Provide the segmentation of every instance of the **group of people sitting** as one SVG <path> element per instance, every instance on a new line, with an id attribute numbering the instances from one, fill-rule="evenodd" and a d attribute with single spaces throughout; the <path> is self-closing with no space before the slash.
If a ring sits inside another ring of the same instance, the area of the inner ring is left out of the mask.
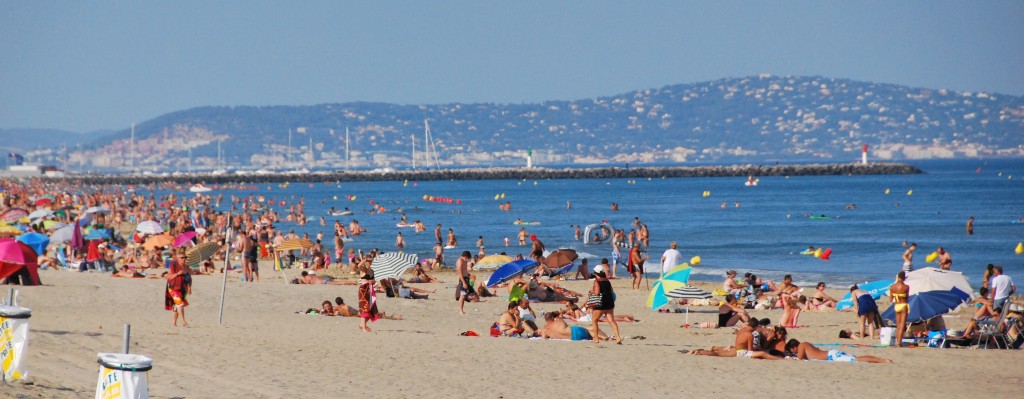
<path id="1" fill-rule="evenodd" d="M 736 330 L 735 344 L 725 347 L 713 346 L 709 349 L 699 349 L 689 353 L 693 355 L 724 357 L 738 357 L 771 360 L 793 359 L 806 360 L 818 360 L 844 362 L 892 363 L 892 360 L 869 356 L 855 356 L 837 349 L 823 350 L 810 343 L 789 338 L 786 328 L 782 326 L 771 326 L 770 320 L 759 320 L 755 318 L 749 318 L 744 326 Z"/>
<path id="2" fill-rule="evenodd" d="M 732 305 L 744 308 L 762 307 L 766 309 L 784 309 L 782 325 L 791 327 L 797 325 L 799 314 L 806 309 L 816 311 L 834 309 L 839 301 L 825 293 L 826 285 L 823 281 L 816 285 L 815 292 L 808 297 L 802 293 L 802 289 L 793 283 L 792 275 L 785 275 L 783 281 L 779 284 L 769 280 L 763 280 L 754 274 L 747 272 L 742 280 L 737 279 L 737 271 L 729 270 L 723 283 L 723 289 L 726 293 L 727 298 L 732 298 L 738 301 Z M 776 297 L 770 297 L 768 293 L 774 293 Z"/>

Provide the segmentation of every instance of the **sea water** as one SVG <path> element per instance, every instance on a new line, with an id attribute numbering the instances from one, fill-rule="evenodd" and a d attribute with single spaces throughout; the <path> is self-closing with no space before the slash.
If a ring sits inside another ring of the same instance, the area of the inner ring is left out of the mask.
<path id="1" fill-rule="evenodd" d="M 699 255 L 703 262 L 694 269 L 693 279 L 723 281 L 725 270 L 749 271 L 777 282 L 784 274 L 793 274 L 797 283 L 806 286 L 822 280 L 836 287 L 895 276 L 900 269 L 904 243 L 917 242 L 915 267 L 926 267 L 925 257 L 941 245 L 953 256 L 953 269 L 964 272 L 976 288 L 987 263 L 999 264 L 1020 281 L 1024 278 L 1024 255 L 1014 255 L 1014 247 L 1024 239 L 1024 223 L 1012 223 L 1024 215 L 1024 159 L 1007 160 L 956 160 L 912 162 L 927 173 L 923 175 L 760 177 L 757 187 L 744 186 L 745 178 L 602 179 L 566 180 L 401 181 L 304 184 L 299 177 L 284 189 L 276 184 L 259 186 L 255 194 L 292 203 L 303 197 L 309 222 L 304 226 L 286 222 L 277 223 L 278 229 L 312 236 L 322 230 L 326 247 L 333 250 L 332 231 L 334 222 L 356 220 L 369 231 L 347 243 L 350 249 L 393 251 L 396 234 L 403 233 L 408 251 L 432 258 L 435 225 L 440 224 L 445 238 L 450 227 L 458 237 L 459 248 L 445 251 L 451 261 L 464 250 L 477 254 L 476 241 L 482 235 L 487 253 L 529 254 L 529 246 L 518 246 L 517 234 L 521 226 L 544 242 L 548 249 L 574 248 L 593 265 L 611 254 L 611 245 L 585 245 L 574 237 L 574 226 L 605 221 L 628 232 L 637 217 L 650 230 L 649 271 L 656 277 L 662 252 L 675 240 L 686 260 Z M 397 228 L 400 207 L 410 221 L 421 220 L 429 229 L 417 235 L 411 228 Z M 798 254 L 810 245 L 833 250 L 829 261 Z M 329 216 L 329 208 L 354 210 L 354 216 Z M 388 208 L 387 213 L 369 214 L 374 202 Z M 452 204 L 425 200 L 424 196 L 452 198 Z M 966 235 L 966 221 L 974 215 L 974 235 Z M 538 225 L 517 226 L 512 223 L 518 218 Z M 251 192 L 224 191 L 224 195 L 248 196 Z M 511 212 L 498 209 L 508 200 Z M 809 215 L 826 215 L 828 219 L 810 219 Z M 617 213 L 610 210 L 613 202 L 619 205 Z M 288 211 L 276 206 L 282 217 Z M 322 215 L 328 225 L 318 224 Z M 506 236 L 512 245 L 504 246 Z"/>

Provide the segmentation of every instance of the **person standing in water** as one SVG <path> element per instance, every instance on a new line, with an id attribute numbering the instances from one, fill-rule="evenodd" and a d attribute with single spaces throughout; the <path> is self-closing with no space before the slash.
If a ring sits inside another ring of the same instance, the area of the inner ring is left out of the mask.
<path id="1" fill-rule="evenodd" d="M 902 270 L 904 272 L 908 272 L 913 271 L 913 252 L 917 247 L 917 243 L 911 243 L 909 247 L 905 250 L 902 256 L 903 261 Z"/>
<path id="2" fill-rule="evenodd" d="M 973 226 L 975 218 L 971 215 L 967 222 L 966 229 L 967 235 L 973 235 Z"/>

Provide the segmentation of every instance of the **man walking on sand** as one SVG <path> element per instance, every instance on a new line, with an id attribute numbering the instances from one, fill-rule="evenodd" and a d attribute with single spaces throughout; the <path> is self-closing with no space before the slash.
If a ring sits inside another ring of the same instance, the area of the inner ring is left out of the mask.
<path id="1" fill-rule="evenodd" d="M 468 251 L 463 251 L 462 255 L 456 262 L 456 270 L 459 280 L 457 290 L 459 305 L 459 313 L 465 315 L 464 304 L 469 294 L 473 292 L 473 288 L 469 284 L 470 279 L 469 272 L 469 261 L 473 255 Z"/>

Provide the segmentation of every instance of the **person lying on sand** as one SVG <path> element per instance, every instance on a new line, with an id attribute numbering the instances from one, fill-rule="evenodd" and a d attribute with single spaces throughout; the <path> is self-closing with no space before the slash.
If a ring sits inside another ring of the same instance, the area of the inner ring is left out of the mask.
<path id="1" fill-rule="evenodd" d="M 591 333 L 586 327 L 578 326 L 568 326 L 563 319 L 559 317 L 558 312 L 546 312 L 544 316 L 546 323 L 544 327 L 539 331 L 539 335 L 546 339 L 570 339 L 574 341 L 588 341 L 593 340 Z M 604 340 L 608 339 L 607 335 L 599 330 L 599 339 Z"/>
<path id="2" fill-rule="evenodd" d="M 387 297 L 397 297 L 415 299 L 428 299 L 428 294 L 437 291 L 404 286 L 403 282 L 404 281 L 392 278 L 386 278 L 379 281 L 379 282 Z"/>
<path id="3" fill-rule="evenodd" d="M 791 339 L 786 346 L 787 351 L 795 352 L 799 360 L 824 360 L 836 362 L 855 362 L 878 363 L 893 363 L 892 359 L 888 359 L 865 355 L 859 356 L 854 356 L 836 349 L 824 351 L 807 342 L 801 342 L 795 339 Z"/>
<path id="4" fill-rule="evenodd" d="M 418 263 L 413 270 L 413 277 L 407 282 L 412 283 L 438 283 L 441 282 L 437 279 L 428 275 L 424 269 L 422 263 Z"/>
<path id="5" fill-rule="evenodd" d="M 357 281 L 337 280 L 327 276 L 320 277 L 315 274 L 315 272 L 309 271 L 302 271 L 299 278 L 295 280 L 296 284 L 315 285 L 327 284 L 328 285 L 357 285 Z"/>
<path id="6" fill-rule="evenodd" d="M 112 273 L 112 277 L 119 278 L 142 278 L 147 277 L 140 273 L 129 270 L 128 266 L 122 266 L 120 270 L 115 271 Z"/>

